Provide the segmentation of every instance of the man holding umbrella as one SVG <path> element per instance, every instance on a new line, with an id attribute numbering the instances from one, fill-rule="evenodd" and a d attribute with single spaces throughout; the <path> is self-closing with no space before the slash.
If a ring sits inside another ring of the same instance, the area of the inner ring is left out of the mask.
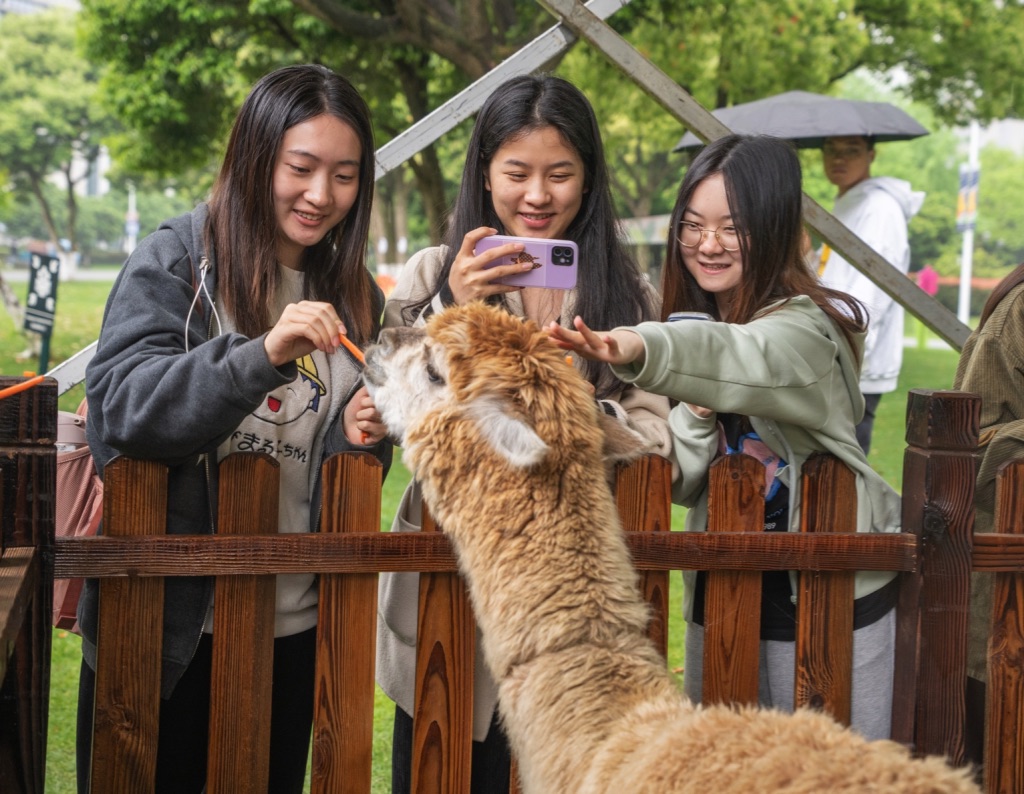
<path id="1" fill-rule="evenodd" d="M 858 135 L 826 137 L 822 146 L 824 169 L 827 177 L 838 189 L 832 214 L 878 253 L 905 274 L 910 264 L 907 223 L 920 209 L 925 193 L 912 191 L 908 182 L 890 177 L 872 177 L 870 171 L 875 157 L 874 138 Z M 895 390 L 902 362 L 904 314 L 903 307 L 837 253 L 824 246 L 821 255 L 821 278 L 828 286 L 851 294 L 864 304 L 870 316 L 862 366 L 860 387 L 865 399 L 865 414 L 857 429 L 857 438 L 865 453 L 869 452 L 875 414 L 882 395 Z"/>

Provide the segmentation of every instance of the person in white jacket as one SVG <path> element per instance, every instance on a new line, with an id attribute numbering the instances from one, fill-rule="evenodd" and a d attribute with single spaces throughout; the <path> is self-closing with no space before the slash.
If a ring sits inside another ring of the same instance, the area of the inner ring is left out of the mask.
<path id="1" fill-rule="evenodd" d="M 826 137 L 822 150 L 825 175 L 838 189 L 832 214 L 868 245 L 905 275 L 911 262 L 907 225 L 923 204 L 925 193 L 911 190 L 909 182 L 891 177 L 871 177 L 871 167 L 876 155 L 873 139 L 865 136 Z M 820 275 L 824 285 L 852 295 L 862 302 L 870 315 L 861 374 L 860 387 L 865 399 L 865 413 L 857 428 L 857 438 L 867 456 L 869 451 L 876 410 L 883 394 L 896 390 L 902 362 L 904 314 L 903 307 L 836 252 L 826 246 L 822 249 Z"/>

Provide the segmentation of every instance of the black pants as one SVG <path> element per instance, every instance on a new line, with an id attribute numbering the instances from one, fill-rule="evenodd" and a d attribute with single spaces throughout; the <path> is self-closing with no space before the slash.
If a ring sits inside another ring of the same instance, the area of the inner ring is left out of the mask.
<path id="1" fill-rule="evenodd" d="M 861 421 L 856 427 L 856 434 L 857 440 L 864 452 L 866 457 L 870 449 L 873 429 L 877 408 L 882 397 L 882 394 L 864 394 L 865 404 L 865 410 L 864 415 Z"/>
<path id="2" fill-rule="evenodd" d="M 510 786 L 510 775 L 511 755 L 506 736 L 498 723 L 498 717 L 496 712 L 484 742 L 472 742 L 471 794 L 507 794 Z M 411 794 L 411 780 L 413 729 L 413 718 L 396 705 L 393 734 L 392 767 L 392 794 Z"/>
<path id="3" fill-rule="evenodd" d="M 981 785 L 982 779 L 984 756 L 986 683 L 968 676 L 966 684 L 966 716 L 964 737 L 965 741 L 965 759 L 974 765 L 976 781 Z"/>
<path id="4" fill-rule="evenodd" d="M 316 632 L 314 628 L 298 634 L 274 639 L 269 793 L 274 794 L 303 794 L 312 723 L 314 699 Z M 206 784 L 212 649 L 212 635 L 203 634 L 194 657 L 169 699 L 161 700 L 155 793 L 160 794 L 186 794 L 202 792 Z M 77 774 L 79 794 L 86 793 L 91 746 L 95 681 L 95 672 L 83 661 L 81 668 L 77 725 Z"/>

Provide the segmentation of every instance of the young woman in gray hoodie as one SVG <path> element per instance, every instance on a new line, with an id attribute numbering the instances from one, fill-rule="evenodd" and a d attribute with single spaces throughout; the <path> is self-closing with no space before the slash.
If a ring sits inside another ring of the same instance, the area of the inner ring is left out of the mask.
<path id="1" fill-rule="evenodd" d="M 771 137 L 729 135 L 709 144 L 693 161 L 681 185 L 671 219 L 666 262 L 663 273 L 663 321 L 677 311 L 705 313 L 710 321 L 688 319 L 594 332 L 577 316 L 574 331 L 552 323 L 550 334 L 562 346 L 588 358 L 607 362 L 620 379 L 679 402 L 668 417 L 680 476 L 673 484 L 673 500 L 688 507 L 686 529 L 702 531 L 708 527 L 708 467 L 719 455 L 741 453 L 757 456 L 766 466 L 765 531 L 799 530 L 800 474 L 804 461 L 814 452 L 832 453 L 855 473 L 858 532 L 897 532 L 900 526 L 900 498 L 868 464 L 854 432 L 865 406 L 858 384 L 867 318 L 861 304 L 849 295 L 823 287 L 801 254 L 801 168 L 791 144 Z M 852 726 L 870 739 L 889 738 L 895 632 L 895 573 L 859 571 L 856 575 L 853 651 Z M 762 576 L 760 700 L 763 705 L 792 710 L 794 697 L 795 577 L 786 572 L 767 572 Z M 687 630 L 684 687 L 694 701 L 702 698 L 703 576 L 684 571 Z"/>
<path id="2" fill-rule="evenodd" d="M 280 532 L 311 532 L 319 529 L 321 464 L 328 455 L 349 449 L 365 449 L 389 462 L 391 450 L 375 409 L 362 384 L 360 366 L 339 346 L 342 333 L 361 346 L 376 338 L 384 298 L 364 263 L 374 182 L 374 144 L 368 107 L 348 80 L 321 66 L 305 65 L 277 69 L 256 83 L 235 120 L 222 166 L 209 202 L 162 225 L 131 254 L 110 292 L 95 357 L 87 368 L 88 439 L 99 472 L 115 454 L 158 461 L 168 466 L 168 534 L 213 533 L 217 521 L 218 462 L 231 453 L 248 450 L 267 452 L 278 462 L 281 474 L 279 524 Z M 163 632 L 162 683 L 156 792 L 201 792 L 205 787 L 212 635 L 218 629 L 211 577 L 173 577 L 166 580 Z M 277 576 L 269 792 L 298 792 L 303 790 L 312 716 L 318 589 L 314 574 Z M 77 613 L 84 637 L 78 721 L 79 790 L 86 791 L 91 748 L 98 585 L 88 581 Z"/>

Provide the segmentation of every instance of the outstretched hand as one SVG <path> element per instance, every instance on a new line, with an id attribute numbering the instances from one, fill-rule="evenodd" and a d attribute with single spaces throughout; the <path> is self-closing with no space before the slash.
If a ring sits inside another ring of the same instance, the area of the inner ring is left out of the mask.
<path id="1" fill-rule="evenodd" d="M 618 330 L 607 332 L 597 332 L 590 329 L 578 315 L 573 322 L 575 331 L 563 327 L 556 322 L 552 322 L 546 329 L 553 342 L 563 349 L 572 351 L 584 358 L 616 365 L 623 365 L 635 362 L 643 363 L 645 356 L 645 347 L 642 339 L 637 333 L 627 330 Z"/>

